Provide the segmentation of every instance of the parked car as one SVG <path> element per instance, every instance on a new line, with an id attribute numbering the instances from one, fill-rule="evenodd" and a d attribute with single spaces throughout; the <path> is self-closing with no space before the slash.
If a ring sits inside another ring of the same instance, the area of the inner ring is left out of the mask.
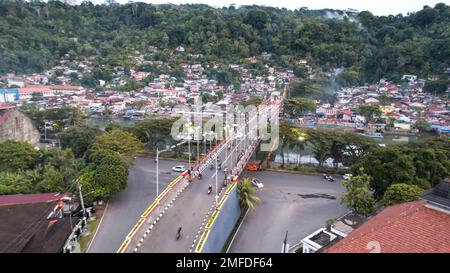
<path id="1" fill-rule="evenodd" d="M 247 166 L 247 171 L 261 171 L 261 169 L 260 165 L 259 165 L 255 163 L 249 163 Z"/>
<path id="2" fill-rule="evenodd" d="M 254 178 L 251 179 L 251 184 L 255 186 L 256 188 L 261 189 L 264 187 L 263 183 L 261 183 L 258 179 Z"/>
<path id="3" fill-rule="evenodd" d="M 352 176 L 352 174 L 344 174 L 343 177 L 344 180 L 347 180 L 351 178 Z"/>
<path id="4" fill-rule="evenodd" d="M 185 171 L 185 167 L 181 165 L 177 165 L 179 166 L 174 166 L 172 169 L 172 171 L 177 172 L 183 172 Z"/>

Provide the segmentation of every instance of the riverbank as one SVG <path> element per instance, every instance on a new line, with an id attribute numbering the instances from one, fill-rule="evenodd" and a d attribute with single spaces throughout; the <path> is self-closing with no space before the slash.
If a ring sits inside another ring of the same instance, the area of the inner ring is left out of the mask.
<path id="1" fill-rule="evenodd" d="M 269 162 L 269 167 L 264 168 L 264 170 L 276 171 L 280 172 L 293 173 L 311 175 L 321 175 L 324 173 L 335 175 L 343 175 L 350 172 L 350 170 L 348 169 L 335 168 L 325 167 L 314 166 L 302 165 L 290 164 L 286 164 L 282 168 L 280 163 L 273 162 Z"/>

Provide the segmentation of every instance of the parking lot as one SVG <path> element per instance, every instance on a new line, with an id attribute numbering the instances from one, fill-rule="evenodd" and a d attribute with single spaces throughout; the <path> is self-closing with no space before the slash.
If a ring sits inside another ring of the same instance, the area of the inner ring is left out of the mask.
<path id="1" fill-rule="evenodd" d="M 340 204 L 340 198 L 345 188 L 340 183 L 338 178 L 335 182 L 329 182 L 319 176 L 267 171 L 261 172 L 252 172 L 252 175 L 264 184 L 264 188 L 257 191 L 262 201 L 254 211 L 249 211 L 244 220 L 229 250 L 230 253 L 266 252 L 277 253 L 281 251 L 286 232 L 288 231 L 288 242 L 291 246 L 324 225 L 326 220 L 344 215 L 347 211 L 346 207 Z"/>

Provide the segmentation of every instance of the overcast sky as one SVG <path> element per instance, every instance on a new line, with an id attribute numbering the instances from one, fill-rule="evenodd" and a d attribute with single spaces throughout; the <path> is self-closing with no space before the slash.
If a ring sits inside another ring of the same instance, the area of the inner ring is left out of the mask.
<path id="1" fill-rule="evenodd" d="M 442 0 L 438 1 L 432 0 L 280 0 L 276 1 L 264 0 L 136 0 L 135 2 L 143 2 L 159 4 L 168 3 L 178 4 L 197 3 L 207 4 L 211 6 L 218 7 L 229 6 L 230 4 L 243 5 L 253 5 L 251 4 L 279 7 L 279 8 L 296 9 L 302 7 L 307 7 L 310 9 L 321 9 L 325 8 L 342 9 L 352 8 L 360 11 L 367 10 L 371 11 L 374 15 L 387 15 L 391 14 L 396 15 L 400 13 L 405 14 L 408 12 L 414 12 L 420 10 L 425 5 L 433 6 L 438 3 L 443 3 L 450 4 L 450 0 Z M 94 3 L 101 3 L 106 2 L 103 0 L 90 0 Z M 129 0 L 115 0 L 120 3 L 127 3 Z"/>

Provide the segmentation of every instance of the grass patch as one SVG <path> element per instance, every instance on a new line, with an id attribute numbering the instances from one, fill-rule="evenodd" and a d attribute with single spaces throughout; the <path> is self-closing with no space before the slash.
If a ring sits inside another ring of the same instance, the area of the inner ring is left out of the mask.
<path id="1" fill-rule="evenodd" d="M 95 220 L 88 222 L 88 229 L 90 233 L 88 236 L 81 236 L 79 240 L 80 245 L 80 249 L 82 253 L 85 251 L 89 244 L 92 239 L 93 235 L 94 235 L 100 221 L 99 217 L 98 219 L 97 217 Z"/>
<path id="2" fill-rule="evenodd" d="M 80 248 L 81 253 L 84 253 L 89 245 L 99 225 L 100 221 L 103 216 L 105 205 L 101 205 L 103 206 L 96 206 L 95 208 L 96 210 L 95 215 L 96 219 L 92 221 L 88 221 L 87 225 L 89 230 L 90 234 L 86 236 L 80 236 L 79 240 Z"/>

